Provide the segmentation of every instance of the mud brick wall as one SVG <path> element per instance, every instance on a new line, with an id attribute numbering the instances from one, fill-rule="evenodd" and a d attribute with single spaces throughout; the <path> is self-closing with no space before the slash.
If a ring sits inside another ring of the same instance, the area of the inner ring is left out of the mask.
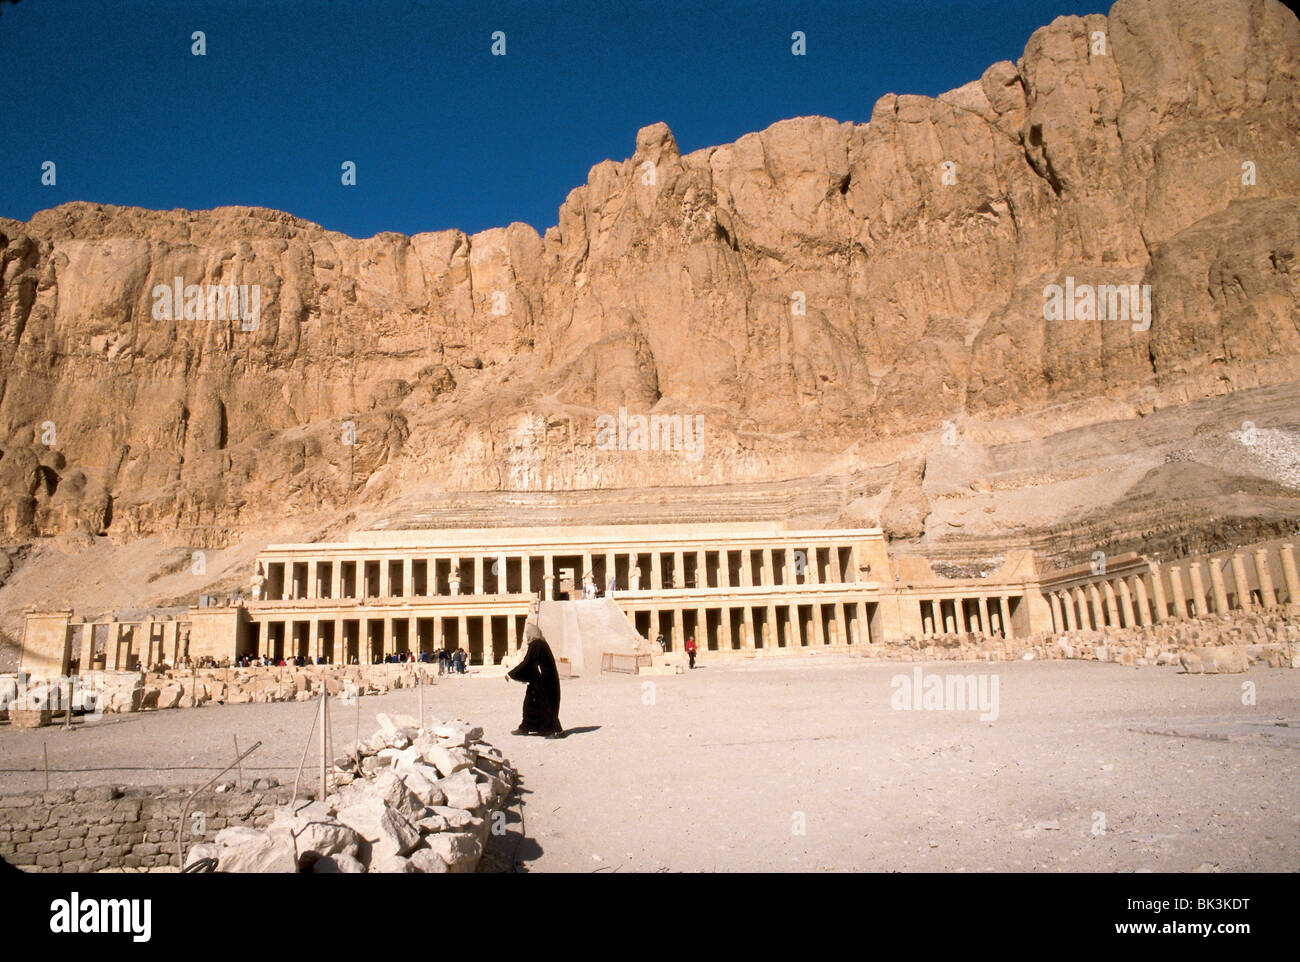
<path id="1" fill-rule="evenodd" d="M 68 790 L 0 795 L 0 858 L 25 870 L 43 872 L 92 872 L 107 868 L 149 869 L 176 864 L 176 834 L 178 818 L 193 788 L 122 788 L 106 786 Z M 219 793 L 209 790 L 196 797 L 189 810 L 204 813 L 205 833 L 201 837 L 194 834 L 195 820 L 187 814 L 183 832 L 186 850 L 197 841 L 211 841 L 217 832 L 228 826 L 262 827 L 271 821 L 275 807 L 289 803 L 293 791 L 287 785 L 263 790 L 243 789 Z M 300 790 L 299 799 L 309 796 Z"/>

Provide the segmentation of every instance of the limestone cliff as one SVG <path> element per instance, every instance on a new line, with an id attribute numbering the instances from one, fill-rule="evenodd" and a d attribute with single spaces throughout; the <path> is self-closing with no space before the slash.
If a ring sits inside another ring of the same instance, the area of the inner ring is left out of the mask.
<path id="1" fill-rule="evenodd" d="M 914 535 L 927 515 L 902 488 L 943 477 L 922 467 L 940 432 L 1050 414 L 1057 429 L 1138 415 L 1231 392 L 1295 382 L 1300 360 L 1300 22 L 1275 0 L 1119 0 L 1107 16 L 1062 17 L 1033 33 L 1019 62 L 992 64 L 979 79 L 937 98 L 886 95 L 863 125 L 815 117 L 788 120 L 729 144 L 682 155 L 666 125 L 643 128 L 628 160 L 597 163 L 543 236 L 521 223 L 469 236 L 456 231 L 354 239 L 269 210 L 151 211 L 75 202 L 23 222 L 0 220 L 0 518 L 10 541 L 74 531 L 132 537 L 175 532 L 195 543 L 227 543 L 265 519 L 317 518 L 352 507 L 396 504 L 438 491 L 538 490 L 759 483 L 901 463 L 891 501 L 910 506 L 900 529 Z M 1150 285 L 1150 321 L 1044 318 L 1045 286 Z M 182 285 L 256 285 L 261 297 L 255 330 L 237 319 L 158 319 L 156 287 Z M 598 445 L 597 419 L 621 411 L 700 419 L 701 431 L 673 452 Z"/>

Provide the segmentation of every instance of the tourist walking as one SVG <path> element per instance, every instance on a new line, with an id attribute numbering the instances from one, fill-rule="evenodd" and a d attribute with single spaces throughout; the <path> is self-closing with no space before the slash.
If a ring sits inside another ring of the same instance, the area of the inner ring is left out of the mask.
<path id="1" fill-rule="evenodd" d="M 531 622 L 526 624 L 524 634 L 527 647 L 523 660 L 506 674 L 506 679 L 527 682 L 520 725 L 511 734 L 520 735 L 536 734 L 559 739 L 565 735 L 558 717 L 560 701 L 560 682 L 553 654 L 537 625 Z"/>
<path id="2" fill-rule="evenodd" d="M 686 639 L 685 648 L 689 661 L 689 666 L 692 670 L 695 666 L 695 663 L 697 647 L 693 634 Z"/>

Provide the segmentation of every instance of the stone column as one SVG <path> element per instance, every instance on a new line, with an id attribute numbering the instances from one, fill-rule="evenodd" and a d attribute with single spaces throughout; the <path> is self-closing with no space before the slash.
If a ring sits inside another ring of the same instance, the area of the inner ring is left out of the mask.
<path id="1" fill-rule="evenodd" d="M 1102 624 L 1096 619 L 1091 596 L 1088 590 L 1089 585 L 1081 585 L 1076 588 L 1075 594 L 1080 618 L 1080 627 L 1084 630 L 1094 630 Z"/>
<path id="2" fill-rule="evenodd" d="M 1149 570 L 1152 583 L 1152 597 L 1155 621 L 1162 622 L 1168 618 L 1168 605 L 1161 570 L 1159 565 L 1152 563 Z"/>
<path id="3" fill-rule="evenodd" d="M 786 605 L 789 647 L 798 648 L 803 647 L 803 627 L 800 620 L 798 606 L 794 604 Z"/>
<path id="4" fill-rule="evenodd" d="M 930 636 L 935 633 L 934 626 L 934 601 L 921 600 L 919 603 L 921 610 L 923 636 Z"/>
<path id="5" fill-rule="evenodd" d="M 382 652 L 385 658 L 395 651 L 395 635 L 393 626 L 395 618 L 390 615 L 383 618 L 383 629 Z"/>
<path id="6" fill-rule="evenodd" d="M 761 555 L 760 580 L 761 584 L 767 586 L 775 585 L 772 551 L 771 546 L 766 546 L 762 548 Z"/>
<path id="7" fill-rule="evenodd" d="M 458 628 L 457 648 L 465 648 L 467 660 L 468 660 L 470 649 L 468 633 L 468 615 L 461 614 L 457 616 Z"/>
<path id="8" fill-rule="evenodd" d="M 554 600 L 554 595 L 555 575 L 554 554 L 545 554 L 544 559 L 543 582 L 544 596 L 544 600 Z"/>
<path id="9" fill-rule="evenodd" d="M 316 599 L 319 595 L 318 588 L 318 569 L 316 560 L 308 560 L 306 564 L 307 568 L 306 579 L 306 598 L 310 600 Z"/>
<path id="10" fill-rule="evenodd" d="M 484 556 L 475 554 L 472 560 L 472 576 L 473 580 L 471 593 L 477 595 L 483 594 L 485 585 L 484 578 Z"/>
<path id="11" fill-rule="evenodd" d="M 956 599 L 940 599 L 940 613 L 944 628 L 945 634 L 954 634 L 958 632 L 957 611 L 957 603 Z M 951 617 L 944 613 L 943 608 L 945 600 L 952 608 L 953 613 Z"/>
<path id="12" fill-rule="evenodd" d="M 317 618 L 312 616 L 308 623 L 307 658 L 314 660 L 320 657 L 320 642 L 319 623 Z"/>
<path id="13" fill-rule="evenodd" d="M 752 587 L 753 583 L 752 578 L 752 566 L 749 547 L 745 547 L 739 553 L 740 559 L 739 582 L 739 587 Z"/>
<path id="14" fill-rule="evenodd" d="M 1106 615 L 1103 601 L 1096 582 L 1090 582 L 1087 587 L 1089 601 L 1089 605 L 1095 628 L 1099 630 L 1104 628 L 1106 623 Z"/>
<path id="15" fill-rule="evenodd" d="M 830 565 L 828 573 L 832 583 L 844 583 L 844 579 L 839 557 L 839 550 L 837 546 L 833 544 L 828 549 Z"/>
<path id="16" fill-rule="evenodd" d="M 389 564 L 390 558 L 384 557 L 379 559 L 378 564 L 379 571 L 378 582 L 378 590 L 380 598 L 387 598 L 391 595 Z"/>
<path id="17" fill-rule="evenodd" d="M 1288 592 L 1288 604 L 1293 606 L 1300 605 L 1300 574 L 1297 569 L 1293 546 L 1289 543 L 1283 543 L 1279 548 L 1284 577 Z"/>
<path id="18" fill-rule="evenodd" d="M 858 626 L 857 639 L 857 643 L 867 645 L 871 644 L 872 641 L 866 605 L 863 601 L 857 601 L 857 622 Z"/>
<path id="19" fill-rule="evenodd" d="M 531 575 L 531 568 L 530 555 L 527 553 L 523 553 L 520 558 L 521 568 L 521 590 L 525 593 L 531 595 L 534 591 Z"/>
<path id="20" fill-rule="evenodd" d="M 1100 583 L 1101 592 L 1104 602 L 1105 617 L 1102 623 L 1118 628 L 1120 624 L 1118 606 L 1114 589 L 1110 581 L 1106 580 Z"/>
<path id="21" fill-rule="evenodd" d="M 1180 565 L 1169 565 L 1169 571 L 1170 583 L 1174 606 L 1174 617 L 1187 617 L 1186 600 Z"/>
<path id="22" fill-rule="evenodd" d="M 94 651 L 94 622 L 85 622 L 83 626 L 79 656 L 79 674 L 84 674 L 92 670 L 93 666 L 92 662 Z M 173 645 L 168 647 L 165 657 L 168 662 L 175 667 L 175 658 L 173 654 L 175 647 L 175 643 L 179 637 L 179 622 L 173 622 Z"/>
<path id="23" fill-rule="evenodd" d="M 1260 586 L 1261 602 L 1264 608 L 1274 607 L 1277 603 L 1275 590 L 1269 565 L 1267 548 L 1258 548 L 1254 555 L 1255 565 Z"/>
<path id="24" fill-rule="evenodd" d="M 604 584 L 600 585 L 603 590 L 608 591 L 611 579 L 617 580 L 616 554 L 612 551 L 605 552 L 605 565 Z"/>
<path id="25" fill-rule="evenodd" d="M 1061 594 L 1061 603 L 1066 615 L 1066 623 L 1068 631 L 1074 631 L 1078 630 L 1078 624 L 1076 620 L 1076 615 L 1073 598 L 1068 590 L 1063 590 Z"/>
<path id="26" fill-rule="evenodd" d="M 443 648 L 443 617 L 440 615 L 435 615 L 433 619 L 433 624 L 432 645 L 435 652 Z"/>
<path id="27" fill-rule="evenodd" d="M 685 571 L 685 554 L 684 550 L 676 550 L 673 555 L 674 559 L 673 587 L 677 589 L 681 589 L 686 587 Z"/>
<path id="28" fill-rule="evenodd" d="M 1115 580 L 1119 590 L 1120 602 L 1120 610 L 1123 620 L 1123 626 L 1130 628 L 1137 624 L 1137 618 L 1134 608 L 1131 594 L 1127 580 L 1121 577 Z"/>
<path id="29" fill-rule="evenodd" d="M 812 545 L 806 549 L 807 563 L 805 568 L 807 579 L 809 584 L 821 584 L 816 545 Z"/>
<path id="30" fill-rule="evenodd" d="M 798 583 L 798 579 L 796 571 L 795 554 L 795 549 L 787 545 L 784 550 L 785 580 L 786 585 L 794 585 Z"/>
<path id="31" fill-rule="evenodd" d="M 505 554 L 499 554 L 496 560 L 497 573 L 494 591 L 499 595 L 503 595 L 508 593 L 508 556 Z"/>
<path id="32" fill-rule="evenodd" d="M 1150 607 L 1144 577 L 1136 574 L 1133 579 L 1136 596 L 1137 611 L 1139 622 L 1142 626 L 1149 626 L 1152 622 Z"/>
<path id="33" fill-rule="evenodd" d="M 1238 552 L 1231 557 L 1231 564 L 1238 606 L 1243 610 L 1251 610 L 1253 606 L 1249 582 L 1246 574 L 1244 556 Z"/>
<path id="34" fill-rule="evenodd" d="M 835 641 L 836 645 L 842 647 L 847 645 L 848 641 L 847 625 L 843 602 L 838 600 L 834 602 L 835 619 L 835 623 L 837 635 Z M 987 618 L 987 609 L 985 609 L 985 615 Z"/>
<path id="35" fill-rule="evenodd" d="M 725 547 L 719 547 L 717 553 L 719 558 L 718 579 L 719 588 L 731 588 L 731 582 L 729 564 L 729 553 Z"/>
<path id="36" fill-rule="evenodd" d="M 491 616 L 485 615 L 482 619 L 482 665 L 487 666 L 495 665 L 495 656 L 493 632 L 493 620 Z"/>
<path id="37" fill-rule="evenodd" d="M 663 586 L 661 559 L 661 553 L 656 551 L 651 553 L 651 589 L 657 591 L 662 590 Z"/>
<path id="38" fill-rule="evenodd" d="M 1003 637 L 1008 639 L 1013 636 L 1012 632 L 1011 621 L 1009 610 L 1009 602 L 1007 596 L 999 596 L 999 604 Z"/>
<path id="39" fill-rule="evenodd" d="M 330 598 L 338 600 L 342 594 L 342 562 L 336 559 L 331 561 L 330 576 Z"/>
<path id="40" fill-rule="evenodd" d="M 594 582 L 593 567 L 593 557 L 589 551 L 584 550 L 581 555 L 580 562 L 580 570 L 575 573 L 575 588 L 581 588 L 581 597 L 586 598 L 588 586 Z"/>
<path id="41" fill-rule="evenodd" d="M 704 651 L 708 650 L 707 612 L 703 606 L 696 609 L 696 624 L 695 635 L 697 644 L 700 650 Z M 719 637 L 719 645 L 722 643 Z"/>
<path id="42" fill-rule="evenodd" d="M 684 651 L 685 636 L 684 629 L 683 606 L 679 605 L 671 608 L 673 621 L 671 630 L 672 636 L 672 646 L 675 651 Z"/>
<path id="43" fill-rule="evenodd" d="M 825 647 L 825 642 L 824 621 L 820 599 L 815 599 L 812 605 L 812 624 L 813 644 L 817 647 Z"/>
<path id="44" fill-rule="evenodd" d="M 764 640 L 764 647 L 771 650 L 778 650 L 780 646 L 779 631 L 777 623 L 777 610 L 775 604 L 769 603 L 766 608 L 766 614 Z"/>
<path id="45" fill-rule="evenodd" d="M 629 561 L 629 571 L 628 575 L 630 591 L 636 591 L 640 590 L 641 574 L 636 555 L 631 555 Z"/>
<path id="46" fill-rule="evenodd" d="M 742 645 L 744 650 L 751 651 L 755 650 L 754 628 L 753 624 L 752 609 L 747 603 L 743 608 L 743 632 Z"/>
<path id="47" fill-rule="evenodd" d="M 734 641 L 731 623 L 731 611 L 730 607 L 724 607 L 720 609 L 720 618 L 719 643 L 722 650 L 729 651 L 733 650 L 734 645 Z"/>
<path id="48" fill-rule="evenodd" d="M 460 566 L 460 559 L 456 556 L 452 556 L 449 560 L 449 594 L 455 597 L 461 593 Z"/>
<path id="49" fill-rule="evenodd" d="M 1054 631 L 1058 633 L 1062 632 L 1067 628 L 1064 619 L 1064 614 L 1057 592 L 1048 591 L 1047 596 L 1051 609 Z"/>
<path id="50" fill-rule="evenodd" d="M 1189 562 L 1189 571 L 1196 617 L 1202 617 L 1208 612 L 1208 606 L 1200 562 Z"/>
<path id="51" fill-rule="evenodd" d="M 1215 602 L 1216 614 L 1223 614 L 1229 610 L 1225 585 L 1221 568 L 1221 559 L 1211 558 L 1208 563 L 1210 572 L 1211 584 Z"/>

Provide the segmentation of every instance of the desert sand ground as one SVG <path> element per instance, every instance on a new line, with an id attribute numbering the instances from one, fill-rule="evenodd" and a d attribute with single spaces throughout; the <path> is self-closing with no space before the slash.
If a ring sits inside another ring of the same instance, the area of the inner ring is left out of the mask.
<path id="1" fill-rule="evenodd" d="M 1170 669 L 1129 669 L 1098 663 L 925 664 L 926 673 L 994 673 L 998 680 L 998 718 L 982 722 L 977 711 L 907 711 L 891 708 L 891 678 L 914 667 L 822 656 L 773 663 L 708 664 L 679 676 L 580 678 L 564 684 L 561 717 L 572 733 L 563 741 L 514 736 L 523 690 L 498 675 L 444 679 L 424 691 L 428 717 L 459 716 L 482 726 L 521 771 L 520 793 L 511 804 L 507 834 L 493 841 L 482 870 L 591 872 L 596 871 L 1297 871 L 1300 867 L 1300 816 L 1293 806 L 1300 781 L 1300 671 L 1254 669 L 1245 675 L 1187 676 Z M 197 784 L 233 757 L 233 735 L 244 746 L 265 742 L 243 771 L 291 782 L 315 708 L 314 703 L 223 706 L 122 716 L 64 730 L 0 731 L 0 792 L 40 788 L 43 742 L 52 768 L 90 768 L 92 772 L 51 774 L 51 788 L 104 783 Z M 361 734 L 373 731 L 376 711 L 415 711 L 417 693 L 407 690 L 358 700 Z M 358 708 L 338 706 L 333 714 L 336 752 L 357 727 Z M 1253 684 L 1256 706 L 1242 704 L 1245 684 Z"/>

